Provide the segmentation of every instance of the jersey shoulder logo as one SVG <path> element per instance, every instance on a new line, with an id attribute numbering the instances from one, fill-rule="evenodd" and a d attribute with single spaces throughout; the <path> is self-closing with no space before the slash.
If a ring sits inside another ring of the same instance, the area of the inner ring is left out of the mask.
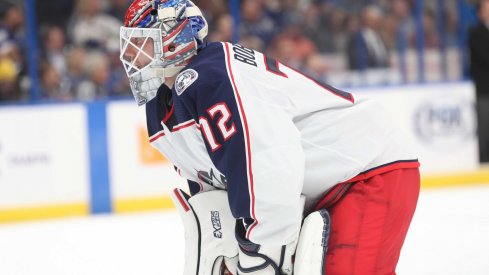
<path id="1" fill-rule="evenodd" d="M 175 84 L 175 88 L 176 92 L 179 96 L 193 83 L 198 79 L 198 72 L 192 69 L 187 69 L 179 74 L 176 79 Z"/>

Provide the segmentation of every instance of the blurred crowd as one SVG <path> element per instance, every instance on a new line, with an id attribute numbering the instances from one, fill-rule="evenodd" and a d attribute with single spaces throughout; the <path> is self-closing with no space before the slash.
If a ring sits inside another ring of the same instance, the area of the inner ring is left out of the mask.
<path id="1" fill-rule="evenodd" d="M 264 52 L 289 65 L 303 70 L 314 77 L 324 79 L 331 70 L 329 56 L 337 56 L 345 60 L 347 70 L 362 70 L 370 68 L 383 68 L 393 66 L 391 54 L 400 44 L 414 48 L 416 44 L 416 29 L 414 19 L 414 0 L 241 0 L 241 17 L 239 33 L 239 44 Z M 119 31 L 129 0 L 51 0 L 37 2 L 36 10 L 39 51 L 39 71 L 41 98 L 52 100 L 91 100 L 95 98 L 130 96 L 127 78 L 119 60 Z M 23 2 L 11 0 L 0 0 L 0 101 L 28 99 L 30 83 L 28 75 L 26 24 Z M 427 49 L 457 44 L 458 13 L 455 0 L 447 0 L 443 27 L 446 33 L 442 41 L 437 28 L 437 1 L 426 1 L 423 14 L 424 45 Z M 233 17 L 229 14 L 228 0 L 194 0 L 203 11 L 210 25 L 209 41 L 233 41 Z"/>

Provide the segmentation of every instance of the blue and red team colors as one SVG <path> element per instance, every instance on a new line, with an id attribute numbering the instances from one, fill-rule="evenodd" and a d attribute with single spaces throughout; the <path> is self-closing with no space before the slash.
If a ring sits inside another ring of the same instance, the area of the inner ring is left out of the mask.
<path id="1" fill-rule="evenodd" d="M 227 190 L 231 211 L 234 217 L 243 221 L 246 229 L 246 238 L 253 242 L 264 245 L 283 245 L 292 242 L 300 228 L 303 215 L 300 196 L 306 196 L 305 213 L 327 207 L 331 216 L 331 234 L 327 259 L 327 273 L 334 274 L 347 270 L 348 274 L 357 274 L 357 268 L 376 271 L 376 265 L 394 269 L 417 202 L 419 190 L 419 163 L 403 141 L 403 135 L 397 130 L 378 104 L 319 82 L 256 51 L 231 43 L 211 43 L 200 51 L 179 74 L 172 89 L 162 85 L 156 97 L 146 104 L 147 124 L 151 144 L 170 160 L 181 175 L 188 180 L 191 194 L 217 189 Z"/>

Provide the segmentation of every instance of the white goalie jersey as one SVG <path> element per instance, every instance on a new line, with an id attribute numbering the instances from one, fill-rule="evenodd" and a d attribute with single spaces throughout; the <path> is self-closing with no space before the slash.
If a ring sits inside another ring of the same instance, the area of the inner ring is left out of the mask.
<path id="1" fill-rule="evenodd" d="M 173 90 L 161 85 L 157 97 L 146 104 L 147 124 L 151 144 L 170 160 L 181 175 L 189 180 L 190 189 L 193 194 L 213 189 L 227 190 L 230 208 L 233 216 L 246 224 L 246 238 L 257 244 L 283 245 L 291 242 L 300 229 L 302 214 L 301 195 L 306 196 L 306 209 L 310 209 L 333 185 L 399 168 L 412 168 L 420 166 L 417 159 L 407 148 L 400 134 L 378 104 L 372 101 L 355 99 L 354 95 L 317 81 L 259 52 L 229 43 L 211 43 L 196 55 L 189 64 L 177 77 Z"/>

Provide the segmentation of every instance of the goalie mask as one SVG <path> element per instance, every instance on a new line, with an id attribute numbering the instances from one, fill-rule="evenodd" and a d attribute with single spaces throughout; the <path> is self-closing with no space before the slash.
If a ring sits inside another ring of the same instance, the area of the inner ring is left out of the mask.
<path id="1" fill-rule="evenodd" d="M 138 104 L 143 105 L 155 97 L 159 87 L 165 82 L 165 78 L 174 76 L 183 69 L 191 57 L 195 55 L 197 51 L 205 46 L 208 28 L 207 23 L 200 10 L 194 3 L 188 0 L 135 0 L 130 6 L 126 13 L 124 26 L 120 30 L 120 42 L 121 52 L 120 57 L 130 82 L 131 89 Z"/>

